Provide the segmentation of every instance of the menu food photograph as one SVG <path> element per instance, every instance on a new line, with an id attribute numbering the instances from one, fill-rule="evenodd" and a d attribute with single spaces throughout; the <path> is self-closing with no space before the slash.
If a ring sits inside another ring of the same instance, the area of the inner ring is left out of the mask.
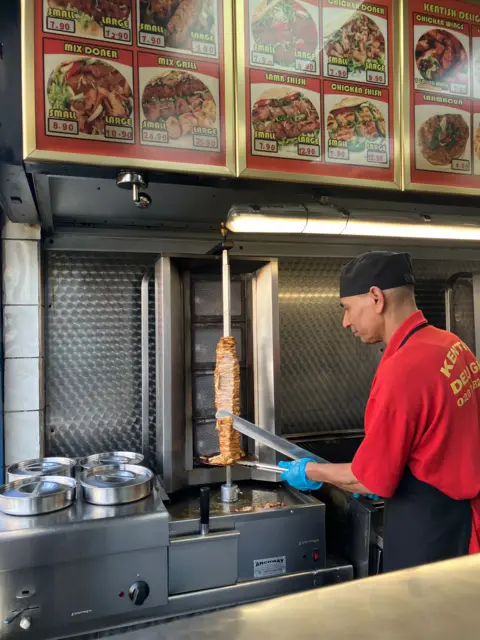
<path id="1" fill-rule="evenodd" d="M 319 5 L 317 1 L 307 0 L 253 0 L 247 4 L 249 8 L 250 50 L 250 61 L 252 66 L 266 67 L 291 71 L 299 71 L 314 75 L 320 75 L 320 44 Z"/>
<path id="2" fill-rule="evenodd" d="M 84 45 L 75 47 L 72 43 L 47 39 L 44 41 L 45 107 L 46 135 L 133 144 L 134 138 L 133 60 L 130 52 L 112 49 L 102 50 Z M 71 54 L 80 47 L 83 55 Z M 101 57 L 102 53 L 110 57 Z"/>
<path id="3" fill-rule="evenodd" d="M 388 167 L 390 163 L 389 151 L 388 96 L 380 89 L 375 90 L 357 87 L 355 95 L 341 93 L 346 89 L 354 89 L 354 87 L 337 83 L 325 83 L 325 103 L 326 154 L 325 161 L 330 163 L 369 166 Z"/>
<path id="4" fill-rule="evenodd" d="M 387 8 L 367 3 L 359 3 L 328 0 L 323 4 L 323 47 L 325 76 L 357 82 L 382 85 L 388 85 L 388 15 Z M 358 6 L 358 10 L 352 10 L 349 6 Z"/>
<path id="5" fill-rule="evenodd" d="M 42 0 L 44 10 L 44 30 L 49 33 L 55 33 L 79 36 L 77 37 L 132 44 L 132 6 L 133 0 Z"/>
<path id="6" fill-rule="evenodd" d="M 218 67 L 205 62 L 196 63 L 176 58 L 159 58 L 155 55 L 141 53 L 139 59 L 139 103 L 141 107 L 141 145 L 160 146 L 201 151 L 206 150 L 219 152 L 221 148 L 221 124 Z"/>
<path id="7" fill-rule="evenodd" d="M 218 4 L 219 0 L 137 0 L 138 28 L 138 46 L 173 52 L 190 53 L 202 57 L 208 57 L 217 58 L 219 53 L 218 44 Z"/>
<path id="8" fill-rule="evenodd" d="M 408 37 L 404 51 L 404 60 L 406 84 L 404 94 L 406 123 L 405 188 L 422 191 L 450 191 L 455 188 L 464 193 L 473 193 L 480 188 L 480 159 L 479 154 L 480 134 L 478 130 L 480 90 L 480 7 L 466 2 L 425 3 L 418 0 L 407 0 L 404 5 L 404 20 Z"/>
<path id="9" fill-rule="evenodd" d="M 252 78 L 251 90 L 252 154 L 294 159 L 320 160 L 320 93 L 318 81 L 305 79 L 302 88 L 280 84 L 268 83 L 268 74 L 256 71 Z"/>

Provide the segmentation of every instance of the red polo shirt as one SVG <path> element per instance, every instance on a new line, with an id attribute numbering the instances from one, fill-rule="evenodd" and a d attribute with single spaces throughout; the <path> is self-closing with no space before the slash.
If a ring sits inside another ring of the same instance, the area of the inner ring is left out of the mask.
<path id="1" fill-rule="evenodd" d="M 374 378 L 365 414 L 365 437 L 352 462 L 352 470 L 356 478 L 372 492 L 386 498 L 393 496 L 407 466 L 416 478 L 435 487 L 453 499 L 472 499 L 473 521 L 470 552 L 480 552 L 480 429 L 480 366 L 467 345 L 452 333 L 429 326 L 416 333 L 400 348 L 402 341 L 412 329 L 425 322 L 424 314 L 417 310 L 398 328 L 389 343 Z"/>

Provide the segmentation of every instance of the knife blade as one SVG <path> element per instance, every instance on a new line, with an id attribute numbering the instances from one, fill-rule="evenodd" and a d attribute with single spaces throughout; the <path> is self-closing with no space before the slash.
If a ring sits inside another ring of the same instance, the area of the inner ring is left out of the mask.
<path id="1" fill-rule="evenodd" d="M 329 463 L 326 460 L 281 437 L 271 433 L 260 427 L 221 408 L 216 414 L 216 419 L 227 418 L 232 418 L 234 428 L 241 433 L 257 441 L 294 460 L 304 458 L 309 458 L 319 463 Z"/>

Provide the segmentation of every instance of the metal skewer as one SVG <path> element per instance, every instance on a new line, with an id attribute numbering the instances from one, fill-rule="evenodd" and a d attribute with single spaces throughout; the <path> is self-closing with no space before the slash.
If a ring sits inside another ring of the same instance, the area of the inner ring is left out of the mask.
<path id="1" fill-rule="evenodd" d="M 223 336 L 227 337 L 231 336 L 231 309 L 230 272 L 228 250 L 223 248 L 222 255 L 222 278 L 223 300 Z M 232 465 L 226 465 L 226 483 L 221 488 L 221 496 L 222 502 L 234 502 L 238 500 L 238 486 L 232 483 Z"/>

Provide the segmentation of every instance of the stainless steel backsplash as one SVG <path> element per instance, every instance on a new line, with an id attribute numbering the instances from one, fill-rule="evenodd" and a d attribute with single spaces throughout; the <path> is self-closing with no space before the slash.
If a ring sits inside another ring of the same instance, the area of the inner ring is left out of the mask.
<path id="1" fill-rule="evenodd" d="M 147 255 L 46 252 L 46 315 L 45 338 L 46 370 L 46 449 L 49 455 L 82 456 L 109 450 L 125 450 L 141 452 L 141 338 L 140 291 L 142 277 L 148 267 L 153 267 L 155 257 Z M 153 456 L 155 449 L 155 425 L 154 306 L 153 301 L 150 305 L 150 449 Z"/>

